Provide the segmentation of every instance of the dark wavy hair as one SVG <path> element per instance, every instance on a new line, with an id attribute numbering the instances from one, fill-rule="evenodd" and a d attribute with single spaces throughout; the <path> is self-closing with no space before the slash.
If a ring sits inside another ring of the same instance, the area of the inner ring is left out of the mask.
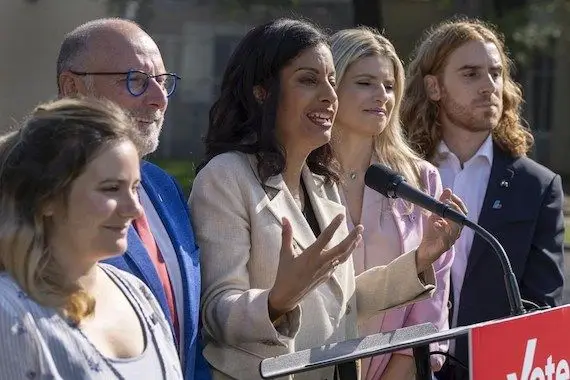
<path id="1" fill-rule="evenodd" d="M 238 151 L 255 155 L 258 160 L 258 171 L 262 181 L 272 176 L 282 173 L 286 163 L 286 152 L 277 140 L 275 131 L 280 89 L 280 74 L 283 68 L 306 49 L 322 44 L 329 46 L 328 36 L 311 23 L 301 20 L 281 18 L 257 27 L 248 32 L 240 42 L 230 58 L 223 76 L 220 95 L 211 108 L 209 115 L 209 126 L 205 137 L 206 157 L 196 170 L 198 171 L 217 155 L 230 151 Z M 339 177 L 331 146 L 327 143 L 311 152 L 307 159 L 307 165 L 312 172 L 323 176 L 329 181 L 338 181 Z M 254 89 L 257 85 L 263 88 L 267 94 L 263 102 L 259 102 L 254 95 Z"/>

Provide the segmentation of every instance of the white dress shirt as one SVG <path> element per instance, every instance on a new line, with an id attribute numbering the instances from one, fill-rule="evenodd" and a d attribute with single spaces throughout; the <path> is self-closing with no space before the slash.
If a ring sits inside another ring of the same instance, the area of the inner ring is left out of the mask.
<path id="1" fill-rule="evenodd" d="M 467 217 L 470 221 L 477 222 L 480 214 L 490 175 L 493 158 L 493 144 L 491 134 L 472 157 L 462 165 L 456 155 L 450 151 L 446 144 L 442 140 L 437 149 L 437 162 L 444 188 L 449 188 L 462 199 L 468 211 Z M 454 305 L 451 327 L 456 327 L 457 323 L 461 289 L 463 284 L 466 269 L 474 235 L 474 231 L 465 227 L 455 244 L 455 256 L 451 271 L 453 298 Z M 450 351 L 453 352 L 455 342 L 451 341 Z"/>
<path id="2" fill-rule="evenodd" d="M 176 252 L 162 221 L 144 188 L 141 186 L 139 190 L 140 201 L 149 223 L 150 229 L 155 240 L 164 259 L 174 294 L 176 311 L 178 316 L 180 342 L 177 342 L 179 347 L 184 347 L 184 311 L 183 302 L 184 298 L 182 276 Z M 179 349 L 181 360 L 184 349 Z"/>

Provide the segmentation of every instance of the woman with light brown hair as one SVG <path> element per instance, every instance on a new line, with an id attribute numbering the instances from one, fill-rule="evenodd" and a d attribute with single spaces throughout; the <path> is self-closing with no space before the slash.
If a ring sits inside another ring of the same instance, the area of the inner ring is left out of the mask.
<path id="1" fill-rule="evenodd" d="M 127 245 L 127 232 L 131 221 L 142 213 L 137 194 L 140 179 L 139 166 L 139 137 L 133 123 L 118 107 L 106 102 L 91 100 L 64 99 L 38 106 L 20 129 L 2 138 L 0 145 L 0 337 L 3 347 L 0 351 L 0 379 L 107 379 L 111 378 L 126 379 L 140 378 L 140 372 L 153 379 L 182 379 L 181 370 L 170 329 L 158 304 L 144 284 L 133 276 L 98 261 L 124 253 Z"/>
<path id="2" fill-rule="evenodd" d="M 332 145 L 341 167 L 341 198 L 347 209 L 347 219 L 349 226 L 363 224 L 363 242 L 353 253 L 356 276 L 375 266 L 385 265 L 399 258 L 412 249 L 422 249 L 427 232 L 438 227 L 434 222 L 435 218 L 417 207 L 404 201 L 389 199 L 365 186 L 364 175 L 370 164 L 382 163 L 402 174 L 410 184 L 443 201 L 451 200 L 453 196 L 449 190 L 443 191 L 437 169 L 419 157 L 405 142 L 400 122 L 399 113 L 404 87 L 404 69 L 392 43 L 378 32 L 372 29 L 362 27 L 337 31 L 331 38 L 331 46 L 336 72 L 339 107 L 333 129 Z M 441 247 L 442 255 L 433 264 L 436 275 L 437 288 L 432 298 L 394 309 L 359 323 L 359 335 L 369 335 L 427 322 L 433 322 L 440 331 L 448 328 L 448 312 L 446 304 L 449 292 L 449 274 L 454 252 L 449 246 Z M 362 361 L 363 379 L 414 379 L 414 361 L 411 350 L 390 354 L 377 356 Z M 433 356 L 432 367 L 437 370 L 443 363 L 443 356 Z M 433 351 L 446 351 L 447 343 L 431 345 Z"/>

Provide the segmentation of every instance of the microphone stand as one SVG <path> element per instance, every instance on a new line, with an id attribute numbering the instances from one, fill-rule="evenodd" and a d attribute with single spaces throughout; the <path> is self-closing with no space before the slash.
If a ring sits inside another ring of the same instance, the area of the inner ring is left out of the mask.
<path id="1" fill-rule="evenodd" d="M 517 281 L 508 257 L 504 249 L 495 237 L 481 226 L 468 220 L 465 216 L 446 205 L 406 185 L 405 178 L 385 165 L 373 164 L 367 170 L 365 177 L 365 184 L 375 190 L 389 198 L 402 198 L 449 220 L 472 229 L 475 233 L 489 243 L 498 257 L 502 267 L 511 316 L 526 314 Z M 430 379 L 429 345 L 414 349 L 414 355 L 416 367 L 416 379 L 426 380 Z"/>
<path id="2" fill-rule="evenodd" d="M 505 277 L 505 283 L 510 309 L 511 316 L 521 315 L 526 313 L 522 301 L 518 284 L 508 257 L 504 249 L 495 237 L 481 226 L 469 220 L 463 215 L 461 215 L 447 205 L 434 200 L 428 205 L 418 196 L 418 192 L 402 185 L 400 189 L 400 184 L 405 183 L 405 178 L 400 175 L 392 175 L 390 179 L 385 183 L 385 192 L 375 186 L 373 180 L 367 181 L 367 177 L 365 177 L 366 185 L 390 198 L 402 198 L 420 206 L 433 212 L 440 216 L 472 229 L 478 235 L 490 244 L 500 261 Z M 375 166 L 371 166 L 367 171 L 371 170 Z"/>
<path id="3" fill-rule="evenodd" d="M 430 353 L 430 349 L 429 344 L 421 346 L 414 347 L 412 348 L 416 371 L 416 380 L 432 380 L 431 372 Z"/>
<path id="4" fill-rule="evenodd" d="M 482 227 L 477 224 L 466 219 L 464 225 L 470 228 L 478 235 L 490 244 L 500 261 L 504 274 L 505 286 L 510 307 L 510 316 L 515 316 L 524 314 L 527 312 L 524 308 L 518 284 L 509 259 L 503 247 L 494 236 Z"/>
<path id="5" fill-rule="evenodd" d="M 510 316 L 515 316 L 527 313 L 523 305 L 519 287 L 509 259 L 503 247 L 494 236 L 485 229 L 477 224 L 465 218 L 462 225 L 472 229 L 475 233 L 486 241 L 493 249 L 500 261 L 503 271 L 506 290 L 510 308 Z M 429 345 L 414 347 L 413 350 L 416 372 L 416 380 L 431 380 L 431 375 L 430 352 Z M 441 216 L 445 218 L 445 209 L 444 209 Z M 450 209 L 447 205 L 446 209 Z"/>

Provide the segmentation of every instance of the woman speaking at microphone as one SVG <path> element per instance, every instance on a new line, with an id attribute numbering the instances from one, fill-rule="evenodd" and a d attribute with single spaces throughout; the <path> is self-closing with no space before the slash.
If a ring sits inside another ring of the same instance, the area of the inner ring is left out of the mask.
<path id="1" fill-rule="evenodd" d="M 391 200 L 365 186 L 364 175 L 370 164 L 381 163 L 401 173 L 410 184 L 443 201 L 450 201 L 465 209 L 461 201 L 448 190 L 442 191 L 441 181 L 437 169 L 417 156 L 408 146 L 403 138 L 399 116 L 404 84 L 404 70 L 392 44 L 376 31 L 366 28 L 358 28 L 339 31 L 331 37 L 331 48 L 335 64 L 339 107 L 333 129 L 333 149 L 341 167 L 340 184 L 340 196 L 347 209 L 347 220 L 349 227 L 361 224 L 364 228 L 362 242 L 352 253 L 356 276 L 372 268 L 388 264 L 394 260 L 401 260 L 413 249 L 430 241 L 429 235 L 440 228 L 440 219 L 403 200 Z M 447 303 L 450 286 L 450 271 L 454 253 L 450 248 L 453 240 L 437 247 L 441 255 L 434 265 L 437 287 L 432 297 L 370 318 L 359 325 L 359 334 L 368 335 L 432 321 L 439 330 L 448 329 L 448 314 Z M 411 350 L 378 356 L 362 360 L 363 379 L 413 379 L 415 368 Z M 443 356 L 432 357 L 432 366 L 434 370 L 441 368 Z M 432 350 L 447 350 L 446 342 L 431 345 Z"/>
<path id="2" fill-rule="evenodd" d="M 433 291 L 435 279 L 431 263 L 447 250 L 459 234 L 460 228 L 441 219 L 432 219 L 437 226 L 427 231 L 425 243 L 418 252 L 414 249 L 389 265 L 372 268 L 355 277 L 351 255 L 362 239 L 362 226 L 347 227 L 337 187 L 339 177 L 329 142 L 337 109 L 336 76 L 327 36 L 305 21 L 279 19 L 252 29 L 241 41 L 230 59 L 223 77 L 220 96 L 210 110 L 210 122 L 206 137 L 206 159 L 195 179 L 189 201 L 201 254 L 202 274 L 202 318 L 205 344 L 204 355 L 212 367 L 215 379 L 260 379 L 259 366 L 261 359 L 358 337 L 358 319 L 365 319 L 383 310 L 428 297 Z M 294 379 L 349 379 L 358 377 L 358 367 L 353 363 L 297 374 Z"/>

